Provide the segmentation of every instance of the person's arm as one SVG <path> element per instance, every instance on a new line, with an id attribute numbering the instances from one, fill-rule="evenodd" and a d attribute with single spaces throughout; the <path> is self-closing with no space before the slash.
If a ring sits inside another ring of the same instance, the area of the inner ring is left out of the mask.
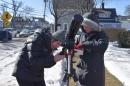
<path id="1" fill-rule="evenodd" d="M 30 60 L 30 63 L 31 65 L 40 66 L 38 67 L 42 66 L 46 68 L 49 68 L 55 65 L 57 63 L 54 61 L 54 57 L 53 54 L 46 52 L 34 52 L 30 55 L 33 55 L 28 57 L 32 57 L 28 60 Z"/>
<path id="2" fill-rule="evenodd" d="M 60 55 L 58 54 L 54 56 L 54 61 L 57 62 L 65 58 L 65 55 Z"/>
<path id="3" fill-rule="evenodd" d="M 103 52 L 107 49 L 108 45 L 109 42 L 107 37 L 103 36 L 105 37 L 101 37 L 97 40 L 95 40 L 87 41 L 83 42 L 82 46 L 87 48 L 89 51 L 102 52 Z"/>
<path id="4" fill-rule="evenodd" d="M 55 65 L 57 61 L 59 61 L 63 59 L 64 58 L 66 57 L 64 55 L 60 55 L 58 54 L 54 56 L 52 56 L 54 55 L 48 52 L 41 52 L 43 53 L 38 52 L 34 52 L 32 58 L 30 58 L 30 61 L 32 65 L 42 66 L 46 68 L 49 68 Z"/>

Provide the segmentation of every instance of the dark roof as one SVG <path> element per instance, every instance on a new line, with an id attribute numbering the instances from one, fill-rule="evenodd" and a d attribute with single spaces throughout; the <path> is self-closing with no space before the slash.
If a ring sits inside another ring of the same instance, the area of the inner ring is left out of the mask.
<path id="1" fill-rule="evenodd" d="M 98 8 L 96 10 L 97 14 L 102 13 L 111 12 L 110 18 L 114 18 L 117 17 L 116 9 L 114 8 L 106 8 L 102 9 Z M 99 16 L 99 18 L 100 18 L 100 17 Z"/>
<path id="2" fill-rule="evenodd" d="M 94 9 L 95 11 L 95 15 L 97 18 L 99 22 L 118 22 L 117 19 L 118 15 L 117 17 L 116 9 L 114 8 L 103 8 L 105 9 L 99 8 Z"/>

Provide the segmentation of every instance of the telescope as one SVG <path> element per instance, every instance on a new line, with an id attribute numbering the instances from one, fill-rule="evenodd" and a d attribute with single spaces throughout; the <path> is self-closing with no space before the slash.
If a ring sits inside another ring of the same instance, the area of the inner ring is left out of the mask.
<path id="1" fill-rule="evenodd" d="M 69 30 L 68 30 L 65 38 L 65 42 L 63 46 L 63 53 L 64 51 L 68 54 L 66 56 L 67 66 L 67 70 L 66 68 L 65 73 L 61 86 L 69 86 L 69 82 L 71 81 L 69 81 L 70 77 L 72 77 L 76 83 L 78 85 L 76 86 L 80 86 L 80 84 L 76 75 L 75 71 L 72 66 L 72 58 L 74 54 L 73 49 L 74 51 L 75 37 L 76 35 L 79 30 L 79 29 L 81 26 L 82 20 L 83 22 L 83 18 L 80 14 L 76 14 L 76 16 L 75 14 L 71 22 L 71 24 Z"/>

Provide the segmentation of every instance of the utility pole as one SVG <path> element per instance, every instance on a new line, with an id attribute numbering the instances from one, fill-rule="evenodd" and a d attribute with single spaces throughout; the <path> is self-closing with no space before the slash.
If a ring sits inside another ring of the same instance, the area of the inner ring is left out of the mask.
<path id="1" fill-rule="evenodd" d="M 104 9 L 105 0 L 102 0 L 102 9 Z"/>
<path id="2" fill-rule="evenodd" d="M 13 0 L 12 0 L 13 8 L 13 13 L 12 22 L 12 26 L 11 24 L 12 28 L 15 28 L 14 24 L 15 22 L 14 23 L 14 19 L 16 16 L 16 2 Z"/>
<path id="3" fill-rule="evenodd" d="M 15 18 L 16 16 L 16 5 L 14 0 L 12 0 L 13 8 L 13 12 L 14 10 L 13 15 Z"/>

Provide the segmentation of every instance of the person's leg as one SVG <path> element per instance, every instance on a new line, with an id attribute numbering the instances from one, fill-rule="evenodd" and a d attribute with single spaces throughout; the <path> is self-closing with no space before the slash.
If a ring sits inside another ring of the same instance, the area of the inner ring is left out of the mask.
<path id="1" fill-rule="evenodd" d="M 34 82 L 24 80 L 17 77 L 16 76 L 17 83 L 18 81 L 19 86 L 35 86 L 34 83 Z"/>

